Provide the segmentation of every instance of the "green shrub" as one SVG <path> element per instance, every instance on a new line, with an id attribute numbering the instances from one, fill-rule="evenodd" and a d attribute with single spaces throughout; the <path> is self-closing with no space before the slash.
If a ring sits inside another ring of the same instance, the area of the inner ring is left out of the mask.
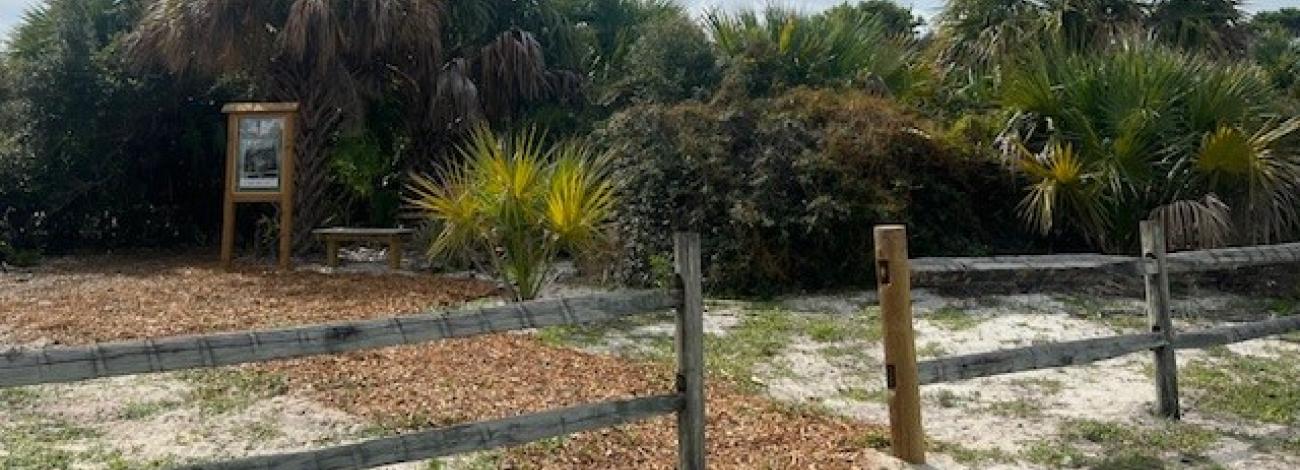
<path id="1" fill-rule="evenodd" d="M 892 102 L 863 92 L 797 89 L 776 98 L 718 104 L 687 103 L 675 106 L 651 105 L 636 107 L 612 117 L 597 137 L 610 152 L 619 173 L 621 207 L 615 219 L 623 249 L 619 269 L 623 280 L 634 284 L 651 283 L 650 260 L 670 250 L 670 232 L 681 228 L 702 232 L 705 242 L 706 279 L 715 288 L 747 294 L 860 285 L 871 281 L 871 226 L 883 222 L 909 223 L 914 254 L 983 253 L 996 240 L 1023 240 L 1014 229 L 1014 184 L 996 164 L 967 157 L 935 135 L 931 125 Z M 998 234 L 989 229 L 1012 231 Z"/>
<path id="2" fill-rule="evenodd" d="M 629 52 L 616 71 L 617 76 L 605 87 L 600 98 L 603 104 L 621 106 L 631 102 L 653 102 L 664 103 L 708 96 L 717 85 L 719 78 L 718 65 L 707 37 L 688 17 L 674 15 L 669 15 L 643 26 L 643 32 L 628 48 Z"/>

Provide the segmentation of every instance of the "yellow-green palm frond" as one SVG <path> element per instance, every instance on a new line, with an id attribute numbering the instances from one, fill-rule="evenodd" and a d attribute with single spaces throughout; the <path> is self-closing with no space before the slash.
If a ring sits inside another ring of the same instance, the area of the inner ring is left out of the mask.
<path id="1" fill-rule="evenodd" d="M 1213 189 L 1237 194 L 1237 211 L 1250 222 L 1248 231 L 1242 234 L 1252 241 L 1264 242 L 1278 238 L 1294 228 L 1300 220 L 1295 210 L 1300 200 L 1300 154 L 1278 147 L 1278 142 L 1300 130 L 1300 117 L 1285 121 L 1267 123 L 1251 134 L 1237 126 L 1221 126 L 1204 137 L 1195 161 L 1196 169 L 1208 178 Z"/>
<path id="2" fill-rule="evenodd" d="M 614 204 L 614 186 L 609 179 L 605 159 L 591 158 L 591 152 L 586 146 L 575 142 L 570 142 L 560 146 L 556 153 L 546 200 L 546 216 L 549 227 L 561 244 L 572 249 L 586 249 L 602 238 L 601 229 L 612 213 Z"/>
<path id="3" fill-rule="evenodd" d="M 1198 170 L 1206 174 L 1214 176 L 1239 177 L 1247 176 L 1251 173 L 1256 155 L 1256 151 L 1249 135 L 1235 126 L 1220 126 L 1217 130 L 1204 136 L 1196 163 Z"/>
<path id="4" fill-rule="evenodd" d="M 443 175 L 441 183 L 425 175 L 412 175 L 411 180 L 407 187 L 406 204 L 428 218 L 442 222 L 442 229 L 429 249 L 429 255 L 435 257 L 447 257 L 463 255 L 466 251 L 472 249 L 481 233 L 482 222 L 480 216 L 482 208 L 481 202 L 472 191 L 472 183 L 463 172 L 456 172 Z"/>
<path id="5" fill-rule="evenodd" d="M 1105 208 L 1097 185 L 1071 146 L 1059 143 L 1051 144 L 1042 154 L 1033 154 L 1023 147 L 1019 147 L 1020 156 L 1018 160 L 1020 167 L 1033 181 L 1020 205 L 1021 214 L 1031 227 L 1043 234 L 1050 233 L 1058 221 L 1065 220 L 1085 228 L 1087 233 L 1100 234 L 1106 225 Z"/>

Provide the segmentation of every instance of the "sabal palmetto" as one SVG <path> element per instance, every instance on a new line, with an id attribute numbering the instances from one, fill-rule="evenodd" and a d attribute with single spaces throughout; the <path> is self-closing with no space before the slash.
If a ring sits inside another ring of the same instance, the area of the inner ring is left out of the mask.
<path id="1" fill-rule="evenodd" d="M 501 278 L 512 300 L 534 299 L 550 277 L 554 260 L 562 252 L 579 253 L 592 249 L 604 239 L 606 223 L 613 209 L 613 188 L 604 159 L 593 157 L 587 146 L 574 142 L 566 142 L 544 150 L 545 136 L 535 131 L 521 132 L 506 138 L 499 137 L 486 128 L 479 127 L 459 150 L 464 161 L 445 170 L 436 178 L 416 175 L 408 187 L 407 203 L 429 218 L 441 223 L 442 230 L 430 247 L 429 254 L 436 257 L 458 257 L 469 261 L 482 271 Z"/>
<path id="2" fill-rule="evenodd" d="M 734 62 L 750 61 L 764 63 L 775 69 L 775 80 L 786 86 L 867 84 L 881 86 L 892 94 L 905 94 L 920 81 L 915 59 L 918 51 L 912 37 L 894 35 L 880 19 L 853 9 L 836 9 L 822 14 L 810 15 L 777 6 L 768 6 L 760 11 L 746 10 L 732 15 L 714 10 L 706 16 L 706 27 L 721 53 Z"/>
<path id="3" fill-rule="evenodd" d="M 548 2 L 514 2 L 507 0 L 397 0 L 375 1 L 335 0 L 153 0 L 131 39 L 132 52 L 146 64 L 159 64 L 174 73 L 196 72 L 208 76 L 237 76 L 250 79 L 263 99 L 297 101 L 300 105 L 297 148 L 295 246 L 301 248 L 310 240 L 309 232 L 326 218 L 329 199 L 327 191 L 326 148 L 335 136 L 363 118 L 368 105 L 395 94 L 406 105 L 407 141 L 404 166 L 419 166 L 441 154 L 441 148 L 455 135 L 476 124 L 480 117 L 503 117 L 521 103 L 557 91 L 572 91 L 570 75 L 545 68 L 538 40 L 528 31 L 514 28 L 514 21 L 522 17 L 545 17 L 528 25 L 540 27 L 548 37 L 561 37 L 568 31 L 550 11 Z"/>
<path id="4" fill-rule="evenodd" d="M 265 99 L 292 101 L 300 103 L 297 150 L 294 246 L 305 247 L 311 230 L 325 220 L 329 200 L 326 190 L 328 179 L 326 148 L 331 137 L 362 114 L 367 95 L 379 92 L 394 74 L 423 81 L 437 71 L 442 57 L 443 0 L 398 0 L 382 2 L 357 2 L 333 0 L 157 0 L 150 4 L 130 43 L 133 51 L 144 63 L 157 63 L 176 73 L 196 72 L 206 76 L 238 75 L 252 80 Z"/>
<path id="5" fill-rule="evenodd" d="M 1151 216 L 1165 220 L 1175 242 L 1210 246 L 1231 241 L 1265 241 L 1288 233 L 1296 227 L 1296 193 L 1300 188 L 1300 151 L 1288 137 L 1300 130 L 1300 119 L 1279 119 L 1270 108 L 1273 92 L 1266 77 L 1255 66 L 1210 61 L 1144 42 L 1127 42 L 1105 51 L 1078 55 L 1056 46 L 1030 55 L 1010 70 L 1001 97 L 1004 104 L 1018 111 L 1002 137 L 1004 154 L 1019 167 L 1032 184 L 1022 206 L 1024 218 L 1043 233 L 1062 228 L 1080 231 L 1104 249 L 1119 250 L 1133 246 L 1138 221 Z"/>

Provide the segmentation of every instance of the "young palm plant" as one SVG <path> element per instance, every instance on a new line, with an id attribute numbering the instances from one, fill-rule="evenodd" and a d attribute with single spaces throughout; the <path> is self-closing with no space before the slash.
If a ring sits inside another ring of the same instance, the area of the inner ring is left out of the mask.
<path id="1" fill-rule="evenodd" d="M 416 174 L 408 186 L 407 203 L 433 221 L 440 222 L 443 228 L 430 247 L 429 256 L 465 260 L 502 281 L 510 300 L 521 301 L 535 298 L 552 276 L 554 262 L 561 253 L 577 254 L 593 249 L 606 239 L 605 227 L 614 206 L 613 186 L 605 158 L 594 157 L 588 146 L 575 142 L 565 142 L 544 150 L 544 135 L 534 130 L 500 138 L 489 129 L 479 127 L 459 149 L 462 162 L 441 172 L 437 178 Z"/>

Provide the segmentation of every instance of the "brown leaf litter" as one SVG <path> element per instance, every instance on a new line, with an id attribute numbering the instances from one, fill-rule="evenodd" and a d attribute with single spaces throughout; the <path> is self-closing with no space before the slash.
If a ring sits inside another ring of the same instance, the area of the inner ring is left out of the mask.
<path id="1" fill-rule="evenodd" d="M 206 258 L 192 255 L 106 256 L 56 260 L 31 275 L 0 274 L 0 317 L 16 339 L 71 344 L 380 317 L 453 305 L 491 293 L 487 283 L 425 275 L 326 274 L 245 268 L 227 274 Z M 473 338 L 279 362 L 256 367 L 286 374 L 292 392 L 401 429 L 442 426 L 627 397 L 660 394 L 672 388 L 670 367 L 544 345 L 530 335 L 500 334 Z M 720 381 L 711 381 L 707 392 L 709 466 L 718 468 L 878 468 L 894 464 L 866 445 L 867 437 L 880 434 L 881 427 L 790 407 L 744 393 Z M 546 444 L 536 443 L 507 450 L 498 465 L 505 468 L 673 468 L 676 459 L 675 423 L 671 416 L 620 427 L 583 433 Z"/>

